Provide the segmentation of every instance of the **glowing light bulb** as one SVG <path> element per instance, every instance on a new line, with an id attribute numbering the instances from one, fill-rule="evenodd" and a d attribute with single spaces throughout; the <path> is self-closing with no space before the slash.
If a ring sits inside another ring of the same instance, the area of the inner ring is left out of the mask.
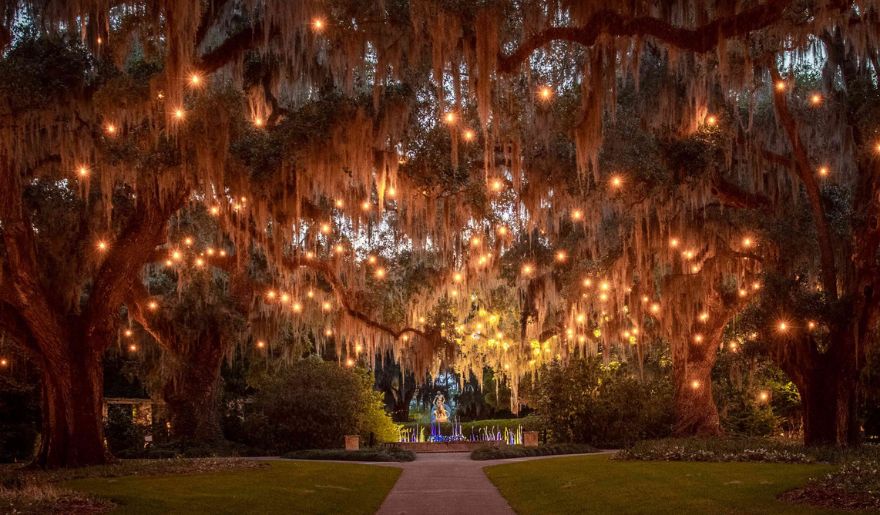
<path id="1" fill-rule="evenodd" d="M 256 116 L 253 119 L 253 125 L 256 127 L 260 128 L 264 126 L 265 122 L 262 117 Z"/>
<path id="2" fill-rule="evenodd" d="M 813 93 L 810 97 L 810 104 L 815 107 L 821 105 L 823 101 L 823 98 L 821 94 L 817 93 Z"/>
<path id="3" fill-rule="evenodd" d="M 583 279 L 582 283 L 584 287 L 589 288 L 592 286 L 592 281 L 590 278 L 587 278 Z"/>
<path id="4" fill-rule="evenodd" d="M 622 177 L 618 175 L 613 175 L 610 180 L 610 184 L 613 189 L 619 189 L 623 186 L 623 181 Z"/>
<path id="5" fill-rule="evenodd" d="M 330 302 L 326 301 L 322 303 L 322 310 L 326 311 L 330 311 L 332 308 L 332 306 Z"/>
<path id="6" fill-rule="evenodd" d="M 748 295 L 748 291 L 745 289 L 740 288 L 738 291 L 739 296 L 742 298 L 742 297 L 746 297 Z"/>
<path id="7" fill-rule="evenodd" d="M 553 90 L 548 86 L 543 86 L 538 89 L 538 96 L 541 100 L 546 101 L 550 100 L 553 96 Z"/>
<path id="8" fill-rule="evenodd" d="M 779 80 L 775 82 L 774 87 L 776 91 L 780 92 L 785 91 L 786 87 L 786 83 L 783 80 Z"/>
<path id="9" fill-rule="evenodd" d="M 764 390 L 763 390 L 758 393 L 758 401 L 762 403 L 769 401 L 770 395 L 768 391 Z"/>
<path id="10" fill-rule="evenodd" d="M 87 177 L 89 174 L 89 168 L 84 165 L 82 165 L 78 167 L 77 172 L 80 177 Z"/>
<path id="11" fill-rule="evenodd" d="M 302 311 L 303 307 L 301 303 L 299 302 L 294 302 L 292 306 L 292 311 L 296 313 L 300 313 Z"/>
<path id="12" fill-rule="evenodd" d="M 191 86 L 196 87 L 200 86 L 202 83 L 202 77 L 197 73 L 192 73 L 189 77 L 189 82 Z"/>
<path id="13" fill-rule="evenodd" d="M 0 358 L 0 367 L 4 367 L 4 368 L 8 366 L 9 362 L 7 358 Z"/>
<path id="14" fill-rule="evenodd" d="M 659 303 L 653 303 L 650 307 L 650 309 L 651 313 L 656 314 L 660 312 L 661 308 L 661 307 Z"/>
<path id="15" fill-rule="evenodd" d="M 346 366 L 349 367 L 353 367 L 354 365 L 354 361 L 350 358 L 349 357 L 346 361 Z"/>
<path id="16" fill-rule="evenodd" d="M 328 337 L 333 335 L 333 333 L 332 329 L 328 328 L 324 331 L 325 336 L 329 336 Z"/>
<path id="17" fill-rule="evenodd" d="M 282 304 L 284 304 L 288 303 L 290 299 L 290 295 L 287 293 L 283 293 L 282 295 L 281 293 L 280 300 Z"/>
<path id="18" fill-rule="evenodd" d="M 381 279 L 385 278 L 386 272 L 384 268 L 377 268 L 375 272 L 375 276 L 377 279 Z"/>
<path id="19" fill-rule="evenodd" d="M 396 196 L 396 188 L 395 188 L 392 186 L 390 186 L 387 190 L 387 196 L 391 198 L 395 198 Z"/>
<path id="20" fill-rule="evenodd" d="M 196 258 L 194 262 L 195 266 L 199 268 L 203 267 L 205 264 L 205 262 L 203 258 Z"/>
<path id="21" fill-rule="evenodd" d="M 220 207 L 218 206 L 212 206 L 210 209 L 210 214 L 214 216 L 218 216 L 220 213 Z"/>
<path id="22" fill-rule="evenodd" d="M 499 179 L 494 179 L 491 183 L 490 188 L 491 186 L 492 191 L 496 192 L 500 192 L 503 189 L 504 185 L 503 181 Z"/>
<path id="23" fill-rule="evenodd" d="M 677 238 L 671 238 L 669 244 L 671 248 L 676 248 L 678 247 L 680 242 L 679 241 Z"/>
<path id="24" fill-rule="evenodd" d="M 129 351 L 132 352 L 137 352 L 138 350 L 138 346 L 135 344 L 130 344 L 128 347 Z"/>
<path id="25" fill-rule="evenodd" d="M 572 220 L 577 221 L 578 221 L 582 220 L 584 216 L 583 211 L 579 210 L 580 209 L 575 209 L 574 211 L 573 209 L 571 216 Z"/>
<path id="26" fill-rule="evenodd" d="M 276 298 L 277 294 L 275 290 L 269 290 L 268 292 L 267 290 L 266 297 L 271 300 L 272 300 Z"/>
<path id="27" fill-rule="evenodd" d="M 557 250 L 555 257 L 556 261 L 561 263 L 566 261 L 568 258 L 567 252 L 563 250 L 559 250 L 558 252 Z"/>
<path id="28" fill-rule="evenodd" d="M 266 342 L 262 340 L 258 340 L 256 343 L 257 348 L 262 349 L 266 347 Z"/>
<path id="29" fill-rule="evenodd" d="M 709 313 L 707 312 L 701 312 L 698 317 L 699 321 L 704 322 L 708 321 L 709 317 Z"/>
<path id="30" fill-rule="evenodd" d="M 194 242 L 194 240 L 193 238 L 188 236 L 184 240 L 184 244 L 187 246 L 192 246 Z"/>
<path id="31" fill-rule="evenodd" d="M 335 253 L 340 254 L 344 253 L 345 249 L 343 245 L 341 244 L 336 244 L 334 248 Z"/>
<path id="32" fill-rule="evenodd" d="M 371 207 L 371 205 L 369 201 L 363 201 L 361 205 L 361 207 L 362 211 L 366 212 L 370 211 Z"/>
<path id="33" fill-rule="evenodd" d="M 502 236 L 506 235 L 508 233 L 508 229 L 503 225 L 502 225 L 497 228 L 497 233 Z"/>
<path id="34" fill-rule="evenodd" d="M 600 289 L 604 291 L 608 291 L 610 288 L 610 283 L 607 281 L 602 281 L 600 284 Z"/>
<path id="35" fill-rule="evenodd" d="M 822 177 L 826 177 L 830 175 L 830 170 L 828 166 L 820 166 L 818 169 L 818 175 Z"/>
<path id="36" fill-rule="evenodd" d="M 109 135 L 115 135 L 117 132 L 117 128 L 114 124 L 110 123 L 108 123 L 105 127 L 105 132 Z"/>
<path id="37" fill-rule="evenodd" d="M 476 136 L 474 131 L 470 129 L 466 129 L 463 133 L 463 139 L 468 142 L 470 142 L 474 140 Z"/>
<path id="38" fill-rule="evenodd" d="M 782 332 L 786 332 L 789 328 L 788 323 L 784 321 L 780 321 L 779 323 L 778 321 L 777 327 L 778 331 Z"/>
<path id="39" fill-rule="evenodd" d="M 159 306 L 158 302 L 154 301 L 149 301 L 147 305 L 148 309 L 152 311 L 153 311 L 157 310 Z"/>
<path id="40" fill-rule="evenodd" d="M 478 237 L 475 236 L 470 239 L 470 242 L 469 242 L 472 247 L 476 247 L 480 245 L 481 241 L 479 237 Z"/>
<path id="41" fill-rule="evenodd" d="M 130 337 L 133 335 L 133 331 L 130 329 L 125 329 L 124 332 L 124 336 L 129 337 Z"/>
<path id="42" fill-rule="evenodd" d="M 807 326 L 809 330 L 813 330 L 815 329 L 817 325 L 816 322 L 812 321 L 808 321 L 808 322 Z"/>
<path id="43" fill-rule="evenodd" d="M 529 276 L 530 275 L 534 272 L 534 267 L 530 264 L 524 264 L 521 270 L 523 275 Z"/>
<path id="44" fill-rule="evenodd" d="M 443 117 L 443 119 L 445 123 L 451 125 L 457 122 L 457 116 L 455 112 L 447 112 Z"/>
<path id="45" fill-rule="evenodd" d="M 704 337 L 703 335 L 698 333 L 693 336 L 693 341 L 698 344 L 703 342 L 704 341 Z"/>
<path id="46" fill-rule="evenodd" d="M 105 241 L 101 240 L 97 242 L 96 246 L 99 251 L 103 252 L 107 250 L 108 246 L 108 245 Z"/>
<path id="47" fill-rule="evenodd" d="M 701 383 L 700 381 L 695 379 L 691 381 L 690 386 L 693 390 L 696 390 L 700 388 L 701 387 Z"/>
<path id="48" fill-rule="evenodd" d="M 317 17 L 312 20 L 312 21 L 311 25 L 313 30 L 317 32 L 323 31 L 325 27 L 326 23 L 325 22 L 322 18 L 317 18 Z"/>
<path id="49" fill-rule="evenodd" d="M 208 247 L 205 252 L 209 256 L 213 256 L 216 252 L 214 248 L 212 247 Z"/>
<path id="50" fill-rule="evenodd" d="M 718 121 L 717 117 L 714 115 L 709 115 L 706 119 L 706 124 L 711 127 L 713 127 L 717 125 Z"/>
<path id="51" fill-rule="evenodd" d="M 320 227 L 320 231 L 324 234 L 329 234 L 331 230 L 331 227 L 329 223 L 322 223 Z"/>
<path id="52" fill-rule="evenodd" d="M 463 274 L 456 272 L 453 276 L 453 281 L 456 283 L 460 283 L 463 279 Z"/>

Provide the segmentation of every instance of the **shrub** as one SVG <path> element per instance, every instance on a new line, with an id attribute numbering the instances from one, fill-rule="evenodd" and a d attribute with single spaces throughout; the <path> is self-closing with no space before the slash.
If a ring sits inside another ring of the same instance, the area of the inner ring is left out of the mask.
<path id="1" fill-rule="evenodd" d="M 394 447 L 378 448 L 362 449 L 355 451 L 349 451 L 342 449 L 317 449 L 294 451 L 286 454 L 281 457 L 288 459 L 327 460 L 357 461 L 378 462 L 404 462 L 413 461 L 417 458 L 412 451 L 401 449 Z"/>
<path id="2" fill-rule="evenodd" d="M 617 453 L 614 459 L 658 461 L 695 461 L 744 462 L 753 461 L 783 463 L 812 463 L 819 460 L 799 443 L 767 439 L 709 438 L 685 438 L 681 439 L 648 440 L 639 442 L 630 448 Z"/>
<path id="3" fill-rule="evenodd" d="M 551 444 L 537 447 L 511 446 L 490 446 L 482 447 L 471 452 L 471 460 L 489 460 L 541 456 L 573 454 L 597 453 L 597 449 L 589 445 L 583 444 Z"/>
<path id="4" fill-rule="evenodd" d="M 255 386 L 257 393 L 245 409 L 243 431 L 249 445 L 267 452 L 280 454 L 295 450 L 341 447 L 345 434 L 361 434 L 363 441 L 368 441 L 371 432 L 377 441 L 395 441 L 398 436 L 398 427 L 384 411 L 380 394 L 372 389 L 372 380 L 368 372 L 344 368 L 316 357 L 312 357 L 284 367 L 260 379 Z"/>
<path id="5" fill-rule="evenodd" d="M 587 443 L 599 447 L 616 447 L 628 445 L 640 439 L 664 437 L 670 434 L 672 422 L 672 390 L 668 372 L 664 369 L 640 381 L 632 366 L 626 363 L 615 362 L 605 365 L 599 357 L 572 359 L 567 365 L 556 363 L 541 369 L 530 395 L 536 409 L 550 431 L 553 441 Z"/>

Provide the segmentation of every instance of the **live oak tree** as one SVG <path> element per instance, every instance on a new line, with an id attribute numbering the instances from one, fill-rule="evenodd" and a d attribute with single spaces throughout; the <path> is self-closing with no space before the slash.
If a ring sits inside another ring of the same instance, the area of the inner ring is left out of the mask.
<path id="1" fill-rule="evenodd" d="M 39 462 L 51 466 L 98 463 L 105 459 L 100 430 L 100 355 L 117 338 L 123 304 L 143 303 L 148 313 L 162 306 L 137 292 L 144 264 L 168 259 L 167 222 L 186 202 L 199 203 L 216 215 L 236 249 L 262 248 L 276 285 L 262 292 L 256 310 L 298 319 L 340 343 L 341 360 L 361 348 L 370 357 L 389 350 L 420 373 L 437 370 L 438 352 L 454 357 L 440 327 L 425 327 L 431 311 L 442 299 L 461 315 L 503 283 L 517 291 L 522 313 L 520 331 L 500 331 L 502 338 L 476 337 L 513 384 L 544 360 L 564 359 L 573 350 L 604 353 L 638 342 L 648 329 L 675 344 L 681 432 L 716 433 L 708 375 L 722 324 L 755 295 L 750 276 L 768 269 L 740 245 L 744 226 L 726 225 L 715 204 L 744 207 L 769 196 L 771 209 L 799 197 L 795 187 L 764 176 L 763 161 L 745 159 L 771 133 L 752 129 L 741 116 L 729 120 L 742 127 L 718 159 L 707 159 L 692 177 L 689 165 L 654 167 L 649 161 L 602 158 L 613 144 L 605 130 L 617 126 L 622 137 L 643 133 L 636 147 L 665 133 L 685 142 L 713 128 L 726 102 L 742 101 L 769 76 L 776 82 L 773 52 L 809 48 L 818 36 L 830 38 L 863 80 L 873 71 L 874 2 L 717 1 L 631 2 L 619 6 L 580 2 L 491 2 L 471 4 L 433 0 L 366 2 L 199 1 L 195 2 L 21 1 L 5 2 L 2 17 L 2 192 L 3 277 L 0 285 L 3 330 L 32 351 L 45 376 L 46 429 Z M 844 379 L 876 324 L 876 172 L 870 155 L 872 128 L 853 116 L 859 171 L 854 205 L 859 229 L 847 266 L 837 258 L 808 153 L 786 108 L 785 87 L 774 96 L 780 126 L 771 134 L 785 134 L 815 222 L 823 289 L 831 307 L 850 301 L 858 320 L 828 326 L 842 357 L 815 359 L 786 343 L 787 369 L 805 391 L 824 391 L 821 381 L 842 374 L 831 386 L 839 408 L 852 390 Z M 402 315 L 389 324 L 351 295 L 386 279 L 386 256 L 370 253 L 369 234 L 380 225 L 390 226 L 396 243 L 440 263 Z M 656 145 L 644 153 L 672 162 L 692 154 Z M 634 94 L 627 113 L 617 113 L 619 92 Z M 47 208 L 61 206 L 64 217 L 47 215 Z M 576 266 L 559 276 L 563 261 Z M 477 352 L 461 357 L 472 366 Z M 74 231 L 60 222 L 74 217 Z"/>

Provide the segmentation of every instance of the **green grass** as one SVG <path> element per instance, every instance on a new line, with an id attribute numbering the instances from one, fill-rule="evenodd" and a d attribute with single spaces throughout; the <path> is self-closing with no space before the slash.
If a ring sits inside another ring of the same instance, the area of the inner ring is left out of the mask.
<path id="1" fill-rule="evenodd" d="M 699 513 L 726 514 L 797 514 L 842 513 L 786 503 L 775 499 L 780 493 L 802 485 L 810 478 L 831 471 L 834 467 L 827 465 L 748 463 L 645 462 L 610 460 L 608 455 L 565 457 L 493 466 L 486 469 L 486 473 L 518 514 L 587 513 L 610 513 L 621 514 L 644 513 L 693 514 Z"/>
<path id="2" fill-rule="evenodd" d="M 110 499 L 119 505 L 115 512 L 128 514 L 189 513 L 246 513 L 371 514 L 375 512 L 401 473 L 399 469 L 389 467 L 351 464 L 297 462 L 271 462 L 270 467 L 205 474 L 81 479 L 63 483 L 65 487 Z"/>

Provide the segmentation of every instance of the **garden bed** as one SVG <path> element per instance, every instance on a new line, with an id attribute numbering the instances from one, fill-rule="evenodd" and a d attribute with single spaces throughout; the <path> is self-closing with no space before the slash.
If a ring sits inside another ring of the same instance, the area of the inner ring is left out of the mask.
<path id="1" fill-rule="evenodd" d="M 368 462 L 406 462 L 415 460 L 415 454 L 409 450 L 390 446 L 383 448 L 363 449 L 352 451 L 341 449 L 321 449 L 294 451 L 281 456 L 286 459 L 321 460 L 359 461 Z"/>
<path id="2" fill-rule="evenodd" d="M 553 444 L 535 447 L 513 446 L 482 446 L 472 452 L 471 459 L 476 460 L 489 460 L 519 458 L 526 457 L 559 455 L 596 453 L 597 449 L 589 445 L 583 444 Z"/>

